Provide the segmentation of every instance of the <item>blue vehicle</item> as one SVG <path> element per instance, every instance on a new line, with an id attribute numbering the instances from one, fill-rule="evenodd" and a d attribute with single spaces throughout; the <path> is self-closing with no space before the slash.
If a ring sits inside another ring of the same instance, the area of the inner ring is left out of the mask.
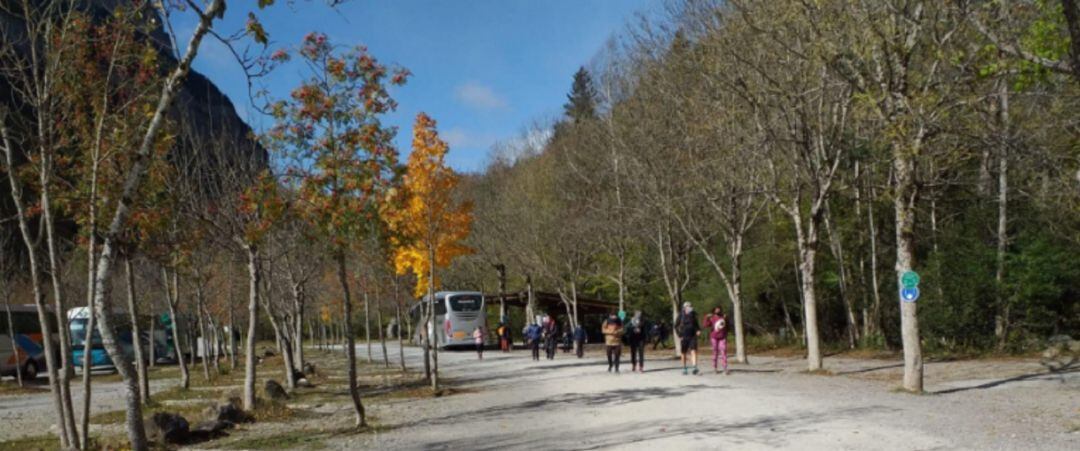
<path id="1" fill-rule="evenodd" d="M 88 325 L 90 314 L 89 308 L 84 307 L 78 307 L 68 311 L 69 327 L 71 337 L 72 353 L 72 363 L 77 373 L 82 371 Z M 116 371 L 115 366 L 103 345 L 99 331 L 95 329 L 91 335 L 90 364 L 91 371 Z M 123 353 L 130 361 L 134 361 L 134 348 L 130 320 L 124 313 L 114 313 L 112 318 L 116 328 L 116 332 Z M 147 342 L 144 336 L 143 343 Z"/>

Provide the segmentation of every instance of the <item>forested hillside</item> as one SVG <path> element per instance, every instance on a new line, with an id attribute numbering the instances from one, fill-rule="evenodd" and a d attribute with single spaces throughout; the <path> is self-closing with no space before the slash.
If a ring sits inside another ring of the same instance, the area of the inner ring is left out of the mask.
<path id="1" fill-rule="evenodd" d="M 530 278 L 536 288 L 561 292 L 569 303 L 579 294 L 618 300 L 627 310 L 642 309 L 655 321 L 670 321 L 684 299 L 704 310 L 720 303 L 734 320 L 740 360 L 750 338 L 806 344 L 812 369 L 821 368 L 821 346 L 903 349 L 910 359 L 924 350 L 1026 350 L 1040 347 L 1046 338 L 1080 330 L 1080 194 L 1078 105 L 1080 26 L 1074 1 L 956 2 L 712 2 L 685 0 L 631 26 L 574 78 L 564 111 L 545 140 L 542 127 L 495 151 L 490 165 L 464 185 L 460 194 L 475 201 L 474 254 L 454 264 L 453 281 L 496 289 L 496 264 L 505 264 L 515 292 Z M 900 275 L 911 269 L 921 276 L 918 302 L 900 302 Z"/>

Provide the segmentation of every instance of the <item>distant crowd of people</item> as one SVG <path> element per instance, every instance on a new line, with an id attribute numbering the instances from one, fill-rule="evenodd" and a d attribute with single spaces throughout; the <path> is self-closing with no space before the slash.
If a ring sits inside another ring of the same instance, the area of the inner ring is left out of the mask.
<path id="1" fill-rule="evenodd" d="M 602 322 L 601 327 L 609 372 L 619 373 L 624 345 L 629 347 L 632 372 L 644 372 L 645 362 L 645 349 L 651 342 L 653 350 L 665 346 L 671 331 L 664 321 L 647 324 L 641 311 L 635 311 L 629 320 L 624 320 L 625 313 L 611 314 Z M 712 365 L 715 373 L 728 374 L 727 345 L 728 321 L 721 307 L 717 306 L 700 321 L 692 305 L 686 301 L 673 328 L 679 345 L 683 374 L 699 374 L 697 349 L 699 338 L 705 330 L 712 350 Z M 545 315 L 539 321 L 526 325 L 522 331 L 525 347 L 531 350 L 532 360 L 539 361 L 542 349 L 547 360 L 553 360 L 560 347 L 565 354 L 575 350 L 577 358 L 583 357 L 588 335 L 583 325 L 563 328 L 549 315 Z M 495 330 L 501 352 L 510 353 L 513 349 L 512 332 L 505 317 Z M 473 333 L 479 360 L 483 358 L 486 332 L 478 326 Z"/>

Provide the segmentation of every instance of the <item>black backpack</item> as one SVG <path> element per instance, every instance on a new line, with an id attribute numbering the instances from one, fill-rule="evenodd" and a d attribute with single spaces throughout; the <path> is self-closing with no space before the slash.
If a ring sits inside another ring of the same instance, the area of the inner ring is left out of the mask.
<path id="1" fill-rule="evenodd" d="M 692 313 L 682 312 L 680 318 L 680 323 L 679 328 L 681 336 L 689 336 L 694 334 L 698 330 L 696 316 Z"/>

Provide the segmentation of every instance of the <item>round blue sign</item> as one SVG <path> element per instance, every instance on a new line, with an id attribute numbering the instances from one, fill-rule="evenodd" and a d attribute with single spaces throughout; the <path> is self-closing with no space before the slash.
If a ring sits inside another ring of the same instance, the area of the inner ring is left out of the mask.
<path id="1" fill-rule="evenodd" d="M 903 287 L 900 293 L 901 299 L 905 302 L 915 302 L 918 298 L 920 294 L 918 287 Z"/>

